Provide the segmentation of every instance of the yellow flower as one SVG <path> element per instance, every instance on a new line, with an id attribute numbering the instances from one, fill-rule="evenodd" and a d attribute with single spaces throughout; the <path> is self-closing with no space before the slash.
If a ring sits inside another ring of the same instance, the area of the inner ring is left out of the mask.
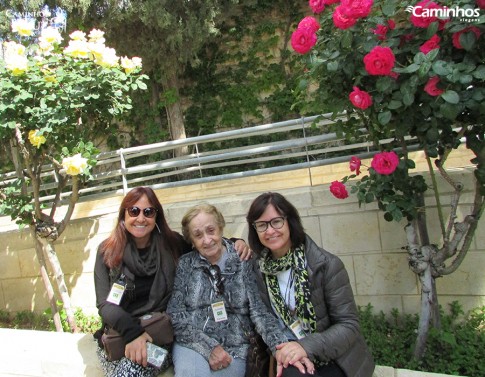
<path id="1" fill-rule="evenodd" d="M 107 47 L 102 51 L 102 55 L 100 57 L 96 57 L 95 63 L 103 67 L 108 68 L 114 67 L 118 65 L 119 58 L 120 57 L 116 56 L 116 52 L 113 48 L 109 48 Z"/>
<path id="2" fill-rule="evenodd" d="M 25 46 L 22 45 L 12 41 L 6 41 L 5 43 L 4 41 L 5 53 L 6 58 L 10 55 L 23 55 L 25 52 Z"/>
<path id="3" fill-rule="evenodd" d="M 20 55 L 12 55 L 5 58 L 6 68 L 11 71 L 14 76 L 18 76 L 21 75 L 27 71 L 28 67 L 28 61 L 27 57 Z"/>
<path id="4" fill-rule="evenodd" d="M 104 32 L 100 30 L 96 29 L 92 29 L 88 36 L 89 38 L 89 42 L 103 44 L 105 43 Z"/>
<path id="5" fill-rule="evenodd" d="M 135 66 L 137 67 L 141 67 L 142 65 L 142 59 L 139 57 L 133 57 L 132 60 Z"/>
<path id="6" fill-rule="evenodd" d="M 90 51 L 88 47 L 88 43 L 86 41 L 78 40 L 71 40 L 68 46 L 64 49 L 64 53 L 67 55 L 77 58 L 81 58 L 85 59 L 90 57 Z"/>
<path id="7" fill-rule="evenodd" d="M 11 27 L 13 32 L 17 33 L 21 36 L 29 36 L 33 35 L 34 25 L 34 21 L 30 21 L 26 19 L 19 19 L 12 21 Z"/>
<path id="8" fill-rule="evenodd" d="M 86 169 L 88 165 L 87 163 L 87 159 L 82 157 L 80 153 L 70 157 L 65 157 L 62 161 L 62 165 L 64 169 L 65 169 L 67 174 L 74 176 L 77 175 L 82 174 L 84 169 Z"/>
<path id="9" fill-rule="evenodd" d="M 128 59 L 126 56 L 121 58 L 121 67 L 126 71 L 124 72 L 128 74 L 131 73 L 136 68 L 135 64 L 132 59 Z"/>
<path id="10" fill-rule="evenodd" d="M 58 29 L 53 27 L 46 27 L 48 28 L 43 29 L 39 38 L 39 42 L 47 44 L 59 44 L 63 39 Z"/>
<path id="11" fill-rule="evenodd" d="M 72 40 L 82 41 L 86 41 L 86 34 L 84 32 L 80 31 L 74 31 L 69 35 Z"/>
<path id="12" fill-rule="evenodd" d="M 99 43 L 90 41 L 88 43 L 88 48 L 91 52 L 93 55 L 95 59 L 101 59 L 104 51 L 106 47 L 105 46 L 103 43 Z"/>
<path id="13" fill-rule="evenodd" d="M 40 148 L 40 146 L 46 142 L 46 138 L 42 135 L 39 134 L 39 130 L 31 130 L 30 132 L 29 130 L 28 138 L 31 144 L 35 147 Z"/>

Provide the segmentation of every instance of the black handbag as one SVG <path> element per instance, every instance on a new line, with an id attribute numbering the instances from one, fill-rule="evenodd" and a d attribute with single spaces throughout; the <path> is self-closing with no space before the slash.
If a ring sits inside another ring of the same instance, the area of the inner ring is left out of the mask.
<path id="1" fill-rule="evenodd" d="M 246 368 L 245 377 L 268 377 L 269 370 L 270 364 L 270 353 L 268 347 L 260 335 L 256 333 L 252 332 L 250 336 L 249 335 L 250 345 L 248 352 L 246 362 Z"/>
<path id="2" fill-rule="evenodd" d="M 140 324 L 152 338 L 155 345 L 160 346 L 167 345 L 173 342 L 173 329 L 170 316 L 164 312 L 152 312 L 140 317 Z M 112 328 L 107 328 L 101 337 L 101 341 L 109 361 L 113 361 L 121 359 L 125 353 L 125 348 L 126 344 L 121 335 L 117 331 Z"/>

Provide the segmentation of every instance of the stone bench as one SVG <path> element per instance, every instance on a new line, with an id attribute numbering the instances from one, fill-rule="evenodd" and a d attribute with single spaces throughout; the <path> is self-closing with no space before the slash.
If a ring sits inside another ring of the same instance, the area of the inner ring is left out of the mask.
<path id="1" fill-rule="evenodd" d="M 0 368 L 0 377 L 74 377 L 104 377 L 96 355 L 96 344 L 91 334 L 77 334 L 41 331 L 6 329 L 0 328 L 0 353 L 1 357 Z M 374 377 L 444 377 L 449 375 L 421 372 L 382 366 L 377 366 Z M 169 370 L 159 375 L 159 377 L 173 377 L 173 370 Z"/>

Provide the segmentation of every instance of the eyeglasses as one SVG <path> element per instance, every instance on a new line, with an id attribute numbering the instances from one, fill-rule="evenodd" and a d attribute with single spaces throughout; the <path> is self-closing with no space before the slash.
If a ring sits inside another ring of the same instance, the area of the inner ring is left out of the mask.
<path id="1" fill-rule="evenodd" d="M 287 216 L 284 217 L 276 217 L 268 221 L 257 221 L 252 224 L 255 230 L 260 233 L 265 232 L 270 224 L 273 229 L 281 229 L 284 225 L 286 217 Z"/>
<path id="2" fill-rule="evenodd" d="M 211 282 L 215 292 L 218 295 L 223 295 L 224 293 L 224 287 L 223 282 L 224 278 L 222 276 L 220 268 L 218 265 L 212 265 L 207 268 L 206 267 L 206 272 L 209 276 L 209 278 Z"/>
<path id="3" fill-rule="evenodd" d="M 149 207 L 142 209 L 136 206 L 132 206 L 132 207 L 125 208 L 130 217 L 138 217 L 141 211 L 142 212 L 143 212 L 144 217 L 148 218 L 152 218 L 156 215 L 157 211 L 157 209 L 153 207 Z"/>

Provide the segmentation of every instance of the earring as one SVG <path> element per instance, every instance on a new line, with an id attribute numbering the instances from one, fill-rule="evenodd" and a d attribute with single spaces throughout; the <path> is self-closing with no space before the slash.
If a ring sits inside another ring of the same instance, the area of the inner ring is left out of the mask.
<path id="1" fill-rule="evenodd" d="M 158 230 L 159 234 L 161 234 L 161 231 L 157 223 L 155 223 L 156 227 Z"/>

